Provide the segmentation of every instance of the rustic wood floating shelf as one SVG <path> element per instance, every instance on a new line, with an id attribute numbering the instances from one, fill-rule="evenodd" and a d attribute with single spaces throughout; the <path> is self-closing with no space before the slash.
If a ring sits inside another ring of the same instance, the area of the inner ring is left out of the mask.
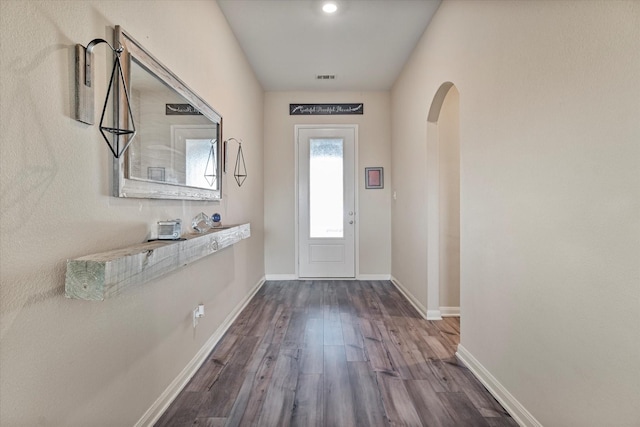
<path id="1" fill-rule="evenodd" d="M 138 285 L 159 277 L 179 268 L 250 237 L 250 223 L 216 229 L 212 229 L 204 234 L 195 234 L 184 236 L 187 240 L 173 241 L 161 240 L 138 244 L 121 249 L 90 255 L 67 261 L 65 288 L 65 296 L 69 298 L 100 301 L 118 294 L 128 287 Z"/>

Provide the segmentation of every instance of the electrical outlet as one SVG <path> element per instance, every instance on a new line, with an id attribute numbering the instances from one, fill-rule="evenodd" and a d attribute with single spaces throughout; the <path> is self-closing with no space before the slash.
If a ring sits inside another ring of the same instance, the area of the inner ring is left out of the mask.
<path id="1" fill-rule="evenodd" d="M 199 304 L 193 311 L 193 326 L 195 329 L 198 324 L 198 319 L 204 317 L 204 306 L 203 304 Z"/>

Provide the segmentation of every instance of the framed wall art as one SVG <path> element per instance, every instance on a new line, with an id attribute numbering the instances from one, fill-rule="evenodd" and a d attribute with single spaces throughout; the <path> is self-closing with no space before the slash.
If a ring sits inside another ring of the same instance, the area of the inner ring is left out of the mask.
<path id="1" fill-rule="evenodd" d="M 365 189 L 384 189 L 384 184 L 383 167 L 366 167 L 365 170 Z"/>

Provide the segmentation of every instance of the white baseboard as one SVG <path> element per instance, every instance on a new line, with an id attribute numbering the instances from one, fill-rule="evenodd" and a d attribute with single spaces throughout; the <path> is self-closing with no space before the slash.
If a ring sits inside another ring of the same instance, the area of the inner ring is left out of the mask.
<path id="1" fill-rule="evenodd" d="M 231 312 L 187 365 L 136 423 L 134 427 L 140 427 L 153 426 L 158 420 L 182 390 L 205 361 L 207 357 L 231 325 L 242 311 L 248 304 L 265 282 L 264 276 L 251 290 L 248 294 Z"/>
<path id="2" fill-rule="evenodd" d="M 368 281 L 387 281 L 391 280 L 391 276 L 388 274 L 360 274 L 357 276 L 357 280 Z"/>
<path id="3" fill-rule="evenodd" d="M 426 308 L 406 289 L 397 278 L 391 276 L 391 281 L 398 290 L 404 295 L 423 318 L 430 320 L 428 314 L 429 314 Z"/>
<path id="4" fill-rule="evenodd" d="M 296 280 L 298 279 L 295 274 L 269 274 L 265 275 L 265 280 L 270 281 L 283 281 Z"/>
<path id="5" fill-rule="evenodd" d="M 442 314 L 440 310 L 427 310 L 426 320 L 442 320 Z"/>
<path id="6" fill-rule="evenodd" d="M 359 274 L 355 280 L 372 281 L 382 281 L 391 280 L 391 276 L 388 274 Z M 299 278 L 294 274 L 268 274 L 265 276 L 265 280 L 270 281 L 279 281 L 298 280 Z M 303 278 L 302 280 L 346 280 L 343 278 L 312 278 L 314 279 Z"/>
<path id="7" fill-rule="evenodd" d="M 428 310 L 406 289 L 397 278 L 391 276 L 391 281 L 396 287 L 409 301 L 417 311 L 421 314 L 424 319 L 429 320 L 442 320 L 442 315 L 440 310 Z"/>
<path id="8" fill-rule="evenodd" d="M 460 317 L 460 307 L 444 307 L 440 306 L 440 312 L 442 317 Z"/>
<path id="9" fill-rule="evenodd" d="M 520 426 L 525 427 L 542 427 L 542 424 L 535 419 L 526 409 L 480 362 L 459 343 L 456 354 L 457 358 L 465 365 L 505 409 Z"/>

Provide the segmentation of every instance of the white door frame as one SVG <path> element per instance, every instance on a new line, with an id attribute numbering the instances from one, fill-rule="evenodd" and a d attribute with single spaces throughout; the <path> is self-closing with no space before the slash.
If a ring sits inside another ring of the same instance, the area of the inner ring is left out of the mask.
<path id="1" fill-rule="evenodd" d="M 300 279 L 299 268 L 299 175 L 299 160 L 298 137 L 300 129 L 353 129 L 354 133 L 354 185 L 355 225 L 354 233 L 355 261 L 355 278 L 351 280 L 357 280 L 360 274 L 359 271 L 359 200 L 358 191 L 359 187 L 358 150 L 358 124 L 296 124 L 294 127 L 295 171 L 294 169 L 295 219 L 295 278 Z M 330 278 L 314 278 L 314 280 L 349 280 L 342 278 L 338 279 Z"/>

